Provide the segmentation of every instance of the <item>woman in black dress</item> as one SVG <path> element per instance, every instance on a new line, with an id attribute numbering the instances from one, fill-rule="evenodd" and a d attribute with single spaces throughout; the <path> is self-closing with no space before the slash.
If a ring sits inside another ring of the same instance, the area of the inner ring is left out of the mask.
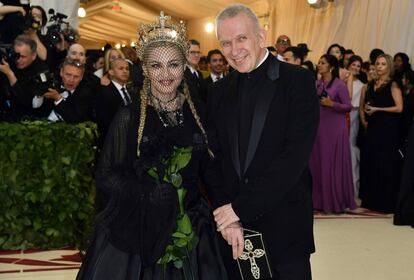
<path id="1" fill-rule="evenodd" d="M 401 90 L 396 82 L 391 79 L 393 67 L 391 56 L 385 54 L 377 57 L 375 65 L 378 78 L 369 83 L 364 94 L 364 102 L 361 102 L 362 110 L 360 109 L 362 122 L 366 128 L 366 140 L 361 157 L 360 196 L 362 200 L 361 206 L 368 209 L 387 213 L 393 213 L 395 209 L 397 198 L 401 174 L 401 167 L 402 159 L 399 152 L 400 144 L 400 130 L 401 114 L 403 107 L 403 103 Z"/>
<path id="2" fill-rule="evenodd" d="M 201 171 L 212 155 L 208 153 L 207 137 L 202 123 L 204 111 L 201 105 L 193 103 L 187 85 L 183 80 L 185 60 L 188 45 L 183 25 L 170 24 L 162 12 L 158 22 L 141 26 L 139 49 L 145 75 L 144 86 L 140 93 L 139 104 L 133 104 L 120 110 L 111 125 L 101 155 L 96 174 L 97 190 L 107 198 L 104 210 L 97 215 L 95 234 L 78 275 L 77 279 L 99 280 L 182 279 L 218 280 L 227 278 L 218 249 L 214 225 L 208 205 L 201 195 L 197 185 Z M 179 148 L 187 149 L 187 156 L 180 156 L 176 162 L 166 163 Z M 170 175 L 173 168 L 180 169 L 174 176 Z M 188 149 L 192 158 L 188 161 Z"/>

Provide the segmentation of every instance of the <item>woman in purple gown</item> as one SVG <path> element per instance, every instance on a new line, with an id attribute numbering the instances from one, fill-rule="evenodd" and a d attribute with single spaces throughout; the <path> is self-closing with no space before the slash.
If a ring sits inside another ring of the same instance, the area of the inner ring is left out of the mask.
<path id="1" fill-rule="evenodd" d="M 321 79 L 316 82 L 317 90 L 320 100 L 320 122 L 316 139 L 310 161 L 310 165 L 313 181 L 313 197 L 314 209 L 322 211 L 326 213 L 340 213 L 348 208 L 352 209 L 356 208 L 354 197 L 349 140 L 349 134 L 346 122 L 346 113 L 350 111 L 352 107 L 348 90 L 344 82 L 339 79 L 339 73 L 338 60 L 333 55 L 325 54 L 320 59 L 317 66 Z"/>

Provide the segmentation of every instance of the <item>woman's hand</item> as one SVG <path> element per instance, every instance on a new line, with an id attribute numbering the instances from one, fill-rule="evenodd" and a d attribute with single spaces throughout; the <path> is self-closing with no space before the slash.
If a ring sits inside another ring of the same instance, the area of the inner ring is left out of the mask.
<path id="1" fill-rule="evenodd" d="M 331 107 L 333 106 L 333 102 L 330 98 L 329 96 L 325 97 L 322 97 L 320 100 L 320 104 L 323 106 L 327 107 Z"/>
<path id="2" fill-rule="evenodd" d="M 371 106 L 369 105 L 365 105 L 365 111 L 364 109 L 365 113 L 366 113 L 370 116 L 374 113 L 380 110 L 380 108 Z"/>

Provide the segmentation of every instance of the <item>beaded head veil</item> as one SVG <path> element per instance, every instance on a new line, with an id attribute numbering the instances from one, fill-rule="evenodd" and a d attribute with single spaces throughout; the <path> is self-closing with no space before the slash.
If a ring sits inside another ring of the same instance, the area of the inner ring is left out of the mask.
<path id="1" fill-rule="evenodd" d="M 189 48 L 189 43 L 186 36 L 186 27 L 181 21 L 178 25 L 170 21 L 171 17 L 167 16 L 161 11 L 160 16 L 156 18 L 155 22 L 148 24 L 141 24 L 139 28 L 138 54 L 142 62 L 145 77 L 143 88 L 140 93 L 140 121 L 138 131 L 138 142 L 137 153 L 138 157 L 140 153 L 139 149 L 143 134 L 146 116 L 147 106 L 150 105 L 154 108 L 161 122 L 165 127 L 178 126 L 183 124 L 183 103 L 187 101 L 195 120 L 203 135 L 207 145 L 207 138 L 204 129 L 191 98 L 187 85 L 184 80 L 184 74 L 186 55 Z"/>
<path id="2" fill-rule="evenodd" d="M 178 87 L 182 84 L 184 75 L 185 55 L 188 48 L 188 44 L 185 31 L 184 23 L 176 24 L 170 22 L 170 18 L 161 11 L 160 16 L 156 18 L 156 22 L 144 25 L 142 23 L 139 30 L 139 39 L 138 50 L 140 58 L 142 61 L 145 78 L 144 85 L 144 94 L 148 94 L 149 103 L 155 108 L 159 118 L 162 122 L 164 126 L 174 126 L 182 123 L 183 119 L 182 112 L 179 110 L 182 106 L 184 99 L 184 95 L 179 93 Z"/>

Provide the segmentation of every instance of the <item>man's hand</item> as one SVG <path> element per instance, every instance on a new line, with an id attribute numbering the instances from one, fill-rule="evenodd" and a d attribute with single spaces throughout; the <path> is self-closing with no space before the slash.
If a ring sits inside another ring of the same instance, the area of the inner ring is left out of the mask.
<path id="1" fill-rule="evenodd" d="M 57 102 L 58 101 L 63 98 L 62 97 L 55 89 L 54 89 L 50 88 L 49 87 L 48 92 L 46 92 L 43 96 L 48 99 L 52 99 Z"/>
<path id="2" fill-rule="evenodd" d="M 232 247 L 232 251 L 233 257 L 235 260 L 242 255 L 244 247 L 244 240 L 242 228 L 239 222 L 235 222 L 228 227 L 221 231 L 221 233 L 223 237 L 228 243 Z"/>
<path id="3" fill-rule="evenodd" d="M 236 214 L 232 208 L 232 204 L 227 204 L 225 205 L 220 207 L 216 209 L 213 213 L 215 222 L 216 222 L 218 231 L 221 231 L 229 226 L 234 223 L 240 221 L 239 217 Z"/>
<path id="4" fill-rule="evenodd" d="M 0 72 L 4 73 L 4 74 L 8 75 L 8 74 L 11 70 L 10 66 L 7 61 L 3 58 L 0 64 Z"/>

